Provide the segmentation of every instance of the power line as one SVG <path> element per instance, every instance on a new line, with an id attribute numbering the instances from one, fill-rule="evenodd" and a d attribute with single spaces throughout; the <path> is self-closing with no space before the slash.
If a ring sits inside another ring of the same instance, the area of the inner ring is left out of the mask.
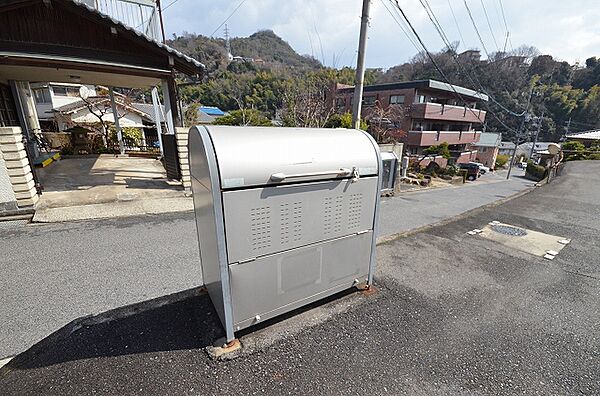
<path id="1" fill-rule="evenodd" d="M 432 10 L 427 0 L 419 0 L 422 6 L 425 10 L 429 18 L 440 36 L 445 43 L 449 50 L 452 50 L 451 44 L 443 29 L 440 24 Z"/>
<path id="2" fill-rule="evenodd" d="M 388 7 L 385 2 L 384 0 L 380 0 L 385 9 L 386 9 L 392 18 L 396 22 L 398 26 L 417 51 L 418 52 L 422 52 L 422 49 L 420 49 L 414 40 L 409 34 L 405 28 L 402 25 L 396 18 L 396 17 Z"/>
<path id="3" fill-rule="evenodd" d="M 460 28 L 460 26 L 456 17 L 455 13 L 451 4 L 451 0 L 448 0 L 448 4 L 450 8 L 453 19 L 457 28 L 458 33 L 460 38 L 461 38 L 463 46 L 465 46 L 465 48 L 467 48 L 466 43 L 462 34 L 462 32 Z"/>
<path id="4" fill-rule="evenodd" d="M 466 8 L 470 19 L 477 35 L 484 51 L 485 52 L 488 59 L 490 59 L 489 53 L 485 45 L 481 35 L 474 19 L 471 11 L 466 0 L 463 0 L 464 4 Z"/>
<path id="5" fill-rule="evenodd" d="M 173 1 L 164 7 L 162 9 L 163 12 L 173 5 L 179 1 L 180 0 L 173 0 Z"/>
<path id="6" fill-rule="evenodd" d="M 413 32 L 425 50 L 425 51 L 436 69 L 453 90 L 460 99 L 478 119 L 483 124 L 483 120 L 470 109 L 462 97 L 455 89 L 443 72 L 439 67 L 426 47 L 416 31 L 412 26 L 406 15 L 399 5 L 398 0 L 396 0 L 396 6 L 400 11 L 404 18 L 411 28 Z M 515 130 L 506 125 L 491 109 L 486 103 L 485 105 L 488 111 L 503 127 L 514 132 Z M 436 29 L 447 46 L 450 46 L 449 40 L 443 31 L 443 29 L 440 24 Z M 454 52 L 452 52 L 454 59 L 474 85 L 475 83 L 468 72 L 467 72 L 459 61 L 458 58 Z M 433 21 L 437 21 L 435 14 L 431 8 L 429 8 L 428 16 L 433 24 L 437 24 Z M 479 85 L 482 89 L 483 92 L 485 92 L 480 82 Z M 425 7 L 422 0 L 420 0 L 422 6 Z M 488 97 L 492 97 L 489 94 Z"/>
<path id="7" fill-rule="evenodd" d="M 503 22 L 505 27 L 506 33 L 506 37 L 504 45 L 503 52 L 506 52 L 506 48 L 507 46 L 510 42 L 510 33 L 506 19 L 506 17 L 502 0 L 498 0 L 498 1 L 500 8 Z M 510 45 L 512 49 L 512 44 L 510 44 Z"/>
<path id="8" fill-rule="evenodd" d="M 482 92 L 484 92 L 490 99 L 504 110 L 510 114 L 518 117 L 523 116 L 525 112 L 518 114 L 508 109 L 500 103 L 495 100 L 494 97 L 487 92 L 479 80 L 475 75 L 468 72 L 464 67 L 460 61 L 458 57 L 453 50 L 451 53 L 454 60 L 463 72 L 471 82 L 473 85 L 478 85 Z M 446 46 L 450 46 L 451 44 L 448 38 L 445 33 L 443 28 L 437 19 L 433 10 L 426 0 L 422 0 L 420 0 L 422 6 L 425 7 L 423 1 L 427 4 L 429 10 L 425 9 L 429 17 L 429 18 L 434 25 L 440 36 L 445 43 Z M 488 110 L 490 110 L 488 106 Z M 477 82 L 473 81 L 476 80 Z"/>
<path id="9" fill-rule="evenodd" d="M 468 106 L 465 100 L 450 82 L 446 75 L 441 69 L 425 45 L 421 38 L 418 34 L 410 21 L 399 4 L 397 0 L 395 0 L 396 6 L 402 15 L 403 19 L 404 19 L 410 28 L 412 32 L 418 41 L 425 51 L 426 54 L 438 72 L 454 92 L 457 97 L 461 100 L 466 108 L 483 124 L 484 122 L 473 110 L 470 106 Z"/>
<path id="10" fill-rule="evenodd" d="M 497 50 L 499 51 L 499 47 L 491 25 L 489 17 L 483 0 L 480 0 L 485 16 L 487 22 L 488 28 L 489 26 L 490 32 Z"/>
<path id="11" fill-rule="evenodd" d="M 222 26 L 226 23 L 247 0 L 242 0 L 223 22 L 212 32 L 210 36 L 212 37 Z M 177 1 L 179 0 L 174 0 L 174 2 Z"/>

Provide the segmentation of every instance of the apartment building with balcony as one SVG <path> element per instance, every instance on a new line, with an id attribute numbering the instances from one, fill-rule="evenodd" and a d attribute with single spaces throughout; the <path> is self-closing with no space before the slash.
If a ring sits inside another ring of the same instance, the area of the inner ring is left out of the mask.
<path id="1" fill-rule="evenodd" d="M 362 117 L 373 124 L 375 122 L 389 125 L 390 135 L 404 144 L 406 154 L 417 157 L 423 156 L 425 148 L 447 142 L 453 157 L 451 161 L 455 163 L 469 162 L 476 159 L 477 151 L 474 145 L 480 140 L 482 125 L 485 120 L 486 112 L 480 108 L 482 103 L 489 99 L 486 95 L 470 89 L 433 80 L 412 81 L 364 86 L 363 96 Z M 335 99 L 333 103 L 337 112 L 342 113 L 352 110 L 354 87 L 338 86 L 335 92 Z"/>

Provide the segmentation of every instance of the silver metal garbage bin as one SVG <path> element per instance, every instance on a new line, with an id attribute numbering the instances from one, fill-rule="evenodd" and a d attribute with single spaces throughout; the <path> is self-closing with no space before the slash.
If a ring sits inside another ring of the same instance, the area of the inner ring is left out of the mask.
<path id="1" fill-rule="evenodd" d="M 361 283 L 371 284 L 375 265 L 375 248 L 382 166 L 378 146 L 369 134 L 358 130 L 261 127 L 197 126 L 189 132 L 189 155 L 193 195 L 199 242 L 203 280 L 226 332 L 227 342 L 235 338 L 234 332 L 305 305 Z"/>

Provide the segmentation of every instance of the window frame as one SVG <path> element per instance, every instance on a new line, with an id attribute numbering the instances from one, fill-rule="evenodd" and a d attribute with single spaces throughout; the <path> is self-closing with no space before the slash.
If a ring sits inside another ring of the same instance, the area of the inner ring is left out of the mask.
<path id="1" fill-rule="evenodd" d="M 404 104 L 406 99 L 406 95 L 402 94 L 397 94 L 393 95 L 390 95 L 389 100 L 389 104 L 392 105 L 400 104 Z M 396 97 L 395 101 L 391 100 Z M 401 98 L 401 101 L 398 101 L 399 98 Z"/>
<path id="2" fill-rule="evenodd" d="M 376 105 L 377 100 L 377 96 L 373 95 L 363 96 L 363 106 L 367 107 L 371 107 Z M 372 102 L 371 100 L 372 98 Z"/>
<path id="3" fill-rule="evenodd" d="M 33 88 L 32 90 L 34 95 L 35 103 L 38 104 L 51 104 L 52 102 L 52 96 L 49 89 L 44 87 L 40 87 L 42 88 Z M 41 98 L 43 100 L 40 100 L 40 96 Z"/>

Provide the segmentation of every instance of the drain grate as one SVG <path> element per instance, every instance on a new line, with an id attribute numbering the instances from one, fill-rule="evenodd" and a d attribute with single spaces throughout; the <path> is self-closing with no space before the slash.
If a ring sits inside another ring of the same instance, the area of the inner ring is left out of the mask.
<path id="1" fill-rule="evenodd" d="M 523 236 L 527 235 L 527 231 L 524 229 L 512 226 L 506 225 L 492 225 L 491 228 L 494 231 L 505 235 L 516 236 Z"/>

